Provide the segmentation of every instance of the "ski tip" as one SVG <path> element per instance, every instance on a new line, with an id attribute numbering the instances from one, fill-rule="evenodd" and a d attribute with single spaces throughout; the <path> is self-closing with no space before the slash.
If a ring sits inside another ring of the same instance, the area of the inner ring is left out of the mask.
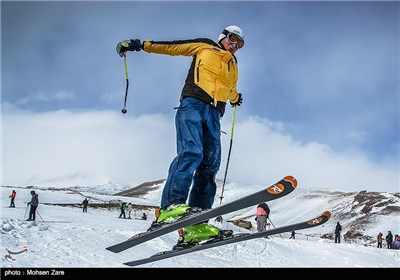
<path id="1" fill-rule="evenodd" d="M 325 211 L 322 215 L 327 217 L 327 219 L 330 219 L 331 215 L 332 214 L 328 211 Z"/>
<path id="2" fill-rule="evenodd" d="M 296 188 L 297 186 L 297 178 L 296 180 L 293 176 L 287 175 L 289 176 L 285 176 L 283 179 L 286 181 L 288 181 L 292 184 L 293 188 Z"/>
<path id="3" fill-rule="evenodd" d="M 110 246 L 106 248 L 108 250 L 114 253 L 119 253 L 124 250 L 119 249 L 117 245 L 112 245 L 114 246 Z"/>
<path id="4" fill-rule="evenodd" d="M 308 221 L 307 223 L 312 226 L 313 226 L 324 223 L 330 219 L 331 215 L 332 214 L 328 211 L 325 211 L 323 214 L 318 217 L 315 218 Z"/>

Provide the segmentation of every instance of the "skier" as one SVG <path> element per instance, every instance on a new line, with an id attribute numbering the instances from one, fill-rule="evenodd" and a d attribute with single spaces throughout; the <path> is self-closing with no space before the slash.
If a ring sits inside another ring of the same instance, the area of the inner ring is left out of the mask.
<path id="1" fill-rule="evenodd" d="M 337 224 L 335 228 L 335 243 L 340 243 L 340 239 L 342 228 L 342 227 L 338 221 Z"/>
<path id="2" fill-rule="evenodd" d="M 83 212 L 87 212 L 87 209 L 89 201 L 86 197 L 81 204 L 82 206 L 83 204 Z"/>
<path id="3" fill-rule="evenodd" d="M 177 109 L 175 122 L 177 135 L 177 155 L 170 165 L 167 179 L 162 193 L 160 214 L 150 228 L 154 228 L 162 224 L 174 222 L 181 217 L 197 210 L 211 209 L 216 191 L 216 185 L 215 178 L 220 166 L 221 159 L 220 120 L 224 114 L 227 101 L 230 101 L 231 106 L 240 106 L 243 100 L 242 94 L 237 92 L 238 71 L 235 53 L 244 46 L 244 39 L 242 30 L 238 26 L 232 25 L 225 28 L 218 38 L 218 43 L 204 38 L 174 41 L 141 41 L 137 39 L 126 40 L 117 44 L 116 50 L 121 57 L 125 56 L 127 51 L 143 51 L 157 54 L 189 56 L 193 58 L 180 98 L 180 105 Z M 185 233 L 194 232 L 202 232 L 203 238 L 215 237 L 220 230 L 205 223 L 186 228 Z"/>
<path id="4" fill-rule="evenodd" d="M 35 191 L 31 191 L 31 201 L 27 203 L 28 207 L 30 205 L 29 219 L 28 217 L 27 221 L 35 221 L 36 217 L 36 210 L 38 206 L 39 203 L 38 194 L 35 193 Z"/>
<path id="5" fill-rule="evenodd" d="M 289 239 L 294 239 L 295 241 L 295 233 L 296 235 L 295 231 L 291 231 L 291 235 Z"/>
<path id="6" fill-rule="evenodd" d="M 127 207 L 126 202 L 122 202 L 122 204 L 121 202 L 119 206 L 120 210 L 120 214 L 118 218 L 122 218 L 122 216 L 125 220 L 126 218 L 126 216 L 125 211 Z"/>
<path id="7" fill-rule="evenodd" d="M 131 219 L 131 213 L 133 209 L 132 203 L 129 202 L 127 208 L 128 215 L 128 219 Z"/>
<path id="8" fill-rule="evenodd" d="M 257 231 L 260 232 L 266 231 L 267 220 L 269 216 L 270 210 L 267 204 L 266 203 L 262 203 L 257 206 L 256 216 L 255 220 L 257 221 Z"/>
<path id="9" fill-rule="evenodd" d="M 391 232 L 392 231 L 388 231 L 388 233 L 385 238 L 387 244 L 387 248 L 390 249 L 391 249 L 392 241 L 393 243 L 393 236 Z"/>
<path id="10" fill-rule="evenodd" d="M 382 232 L 379 232 L 378 236 L 377 237 L 377 248 L 382 248 L 383 235 Z"/>
<path id="11" fill-rule="evenodd" d="M 399 250 L 400 248 L 400 237 L 399 235 L 395 235 L 395 238 L 391 244 L 391 249 Z"/>
<path id="12" fill-rule="evenodd" d="M 13 190 L 9 197 L 10 198 L 11 198 L 10 202 L 10 206 L 9 207 L 15 208 L 15 204 L 16 192 L 17 191 Z"/>
<path id="13" fill-rule="evenodd" d="M 147 220 L 147 214 L 144 212 L 143 211 L 142 220 Z"/>

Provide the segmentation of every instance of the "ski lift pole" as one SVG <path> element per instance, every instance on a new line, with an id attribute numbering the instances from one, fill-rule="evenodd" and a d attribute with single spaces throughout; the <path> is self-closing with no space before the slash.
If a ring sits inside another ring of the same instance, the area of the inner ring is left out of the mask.
<path id="1" fill-rule="evenodd" d="M 236 116 L 236 112 L 237 106 L 234 106 L 233 114 L 232 119 L 231 133 L 230 144 L 228 154 L 227 163 L 226 165 L 224 177 L 222 189 L 220 197 L 220 205 L 222 202 L 223 196 L 227 175 L 229 163 L 232 147 L 234 131 L 235 120 Z"/>

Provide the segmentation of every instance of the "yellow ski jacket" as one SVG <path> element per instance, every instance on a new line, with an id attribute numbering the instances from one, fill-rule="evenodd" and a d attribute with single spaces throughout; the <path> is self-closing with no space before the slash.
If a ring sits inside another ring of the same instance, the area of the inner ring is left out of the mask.
<path id="1" fill-rule="evenodd" d="M 195 97 L 211 105 L 216 107 L 224 114 L 227 101 L 229 100 L 233 103 L 238 101 L 239 96 L 237 90 L 238 73 L 237 60 L 234 55 L 227 51 L 210 39 L 200 38 L 201 39 L 169 41 L 144 41 L 142 47 L 145 52 L 175 56 L 192 56 L 193 60 L 188 73 L 184 86 L 182 90 L 181 99 L 188 97 Z"/>

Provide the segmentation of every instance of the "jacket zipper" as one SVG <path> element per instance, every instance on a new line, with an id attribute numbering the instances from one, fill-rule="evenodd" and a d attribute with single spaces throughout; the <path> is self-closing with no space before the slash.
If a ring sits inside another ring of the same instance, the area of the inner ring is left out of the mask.
<path id="1" fill-rule="evenodd" d="M 200 78 L 199 75 L 199 70 L 201 62 L 201 59 L 200 59 L 197 65 L 197 81 L 198 83 Z"/>

